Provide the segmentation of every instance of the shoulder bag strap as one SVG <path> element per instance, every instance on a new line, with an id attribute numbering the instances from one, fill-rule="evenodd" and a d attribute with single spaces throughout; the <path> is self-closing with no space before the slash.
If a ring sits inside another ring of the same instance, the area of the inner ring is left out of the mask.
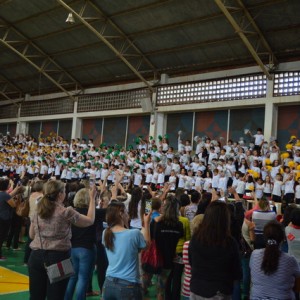
<path id="1" fill-rule="evenodd" d="M 40 231 L 38 219 L 38 213 L 37 215 L 37 219 L 36 217 L 37 221 L 37 224 L 38 232 L 40 240 L 41 246 L 41 250 L 43 250 L 43 245 L 41 236 Z"/>
<path id="2" fill-rule="evenodd" d="M 38 213 L 37 216 L 37 222 L 38 232 L 40 240 L 41 245 L 41 249 L 43 252 L 43 257 L 45 269 L 47 267 L 46 260 L 46 254 L 43 248 L 43 244 L 41 236 L 39 224 L 38 219 Z"/>

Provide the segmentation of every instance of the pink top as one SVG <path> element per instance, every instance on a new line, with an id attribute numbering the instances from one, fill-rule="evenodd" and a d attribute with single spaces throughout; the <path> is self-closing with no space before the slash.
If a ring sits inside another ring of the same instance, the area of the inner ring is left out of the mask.
<path id="1" fill-rule="evenodd" d="M 31 225 L 34 229 L 34 238 L 30 245 L 33 250 L 43 249 L 47 250 L 68 251 L 71 247 L 71 225 L 76 223 L 78 221 L 80 214 L 71 207 L 66 208 L 62 205 L 56 202 L 56 207 L 54 212 L 51 218 L 47 219 L 42 219 L 38 217 L 36 212 L 31 221 Z M 42 244 L 42 248 L 41 245 L 40 236 L 41 234 Z M 38 225 L 37 227 L 37 217 L 38 219 Z M 38 229 L 39 225 L 40 235 Z"/>
<path id="2" fill-rule="evenodd" d="M 252 209 L 245 212 L 245 218 L 249 220 L 251 220 L 253 212 L 260 209 L 258 204 L 256 204 Z"/>

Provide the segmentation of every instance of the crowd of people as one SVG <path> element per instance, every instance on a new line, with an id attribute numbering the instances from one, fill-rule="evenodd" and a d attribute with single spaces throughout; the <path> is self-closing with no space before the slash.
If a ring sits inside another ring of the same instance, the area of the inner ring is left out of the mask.
<path id="1" fill-rule="evenodd" d="M 29 235 L 25 247 L 24 264 L 28 266 L 30 282 L 30 299 L 74 299 L 84 299 L 88 296 L 97 294 L 92 288 L 92 276 L 95 266 L 101 296 L 104 300 L 123 299 L 147 299 L 150 289 L 154 284 L 157 300 L 196 299 L 298 299 L 298 293 L 292 290 L 300 273 L 300 205 L 300 142 L 295 136 L 291 136 L 284 149 L 280 149 L 276 140 L 266 141 L 259 127 L 255 135 L 245 129 L 251 140 L 248 145 L 243 139 L 236 141 L 213 140 L 208 137 L 194 137 L 194 148 L 190 140 L 182 141 L 182 133 L 178 131 L 178 143 L 175 148 L 169 145 L 167 135 L 157 139 L 136 137 L 136 146 L 108 145 L 94 145 L 93 140 L 75 139 L 69 141 L 52 133 L 46 138 L 42 134 L 37 138 L 21 134 L 13 137 L 8 134 L 0 139 L 0 261 L 5 261 L 3 244 L 7 243 L 5 252 L 8 256 L 10 247 L 15 251 L 20 250 L 19 241 L 23 239 L 23 227 Z M 74 273 L 58 282 L 50 283 L 46 267 L 71 257 Z M 24 213 L 25 203 L 30 208 Z"/>

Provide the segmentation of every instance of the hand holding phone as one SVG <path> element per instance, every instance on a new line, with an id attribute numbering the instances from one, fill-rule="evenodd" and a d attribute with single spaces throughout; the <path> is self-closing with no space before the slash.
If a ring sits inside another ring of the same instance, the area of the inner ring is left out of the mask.
<path id="1" fill-rule="evenodd" d="M 145 210 L 145 214 L 147 214 L 147 215 L 151 212 L 152 208 L 152 204 L 151 200 L 146 200 Z"/>
<path id="2" fill-rule="evenodd" d="M 90 179 L 89 182 L 90 187 L 93 188 L 94 187 L 96 182 L 95 179 Z"/>

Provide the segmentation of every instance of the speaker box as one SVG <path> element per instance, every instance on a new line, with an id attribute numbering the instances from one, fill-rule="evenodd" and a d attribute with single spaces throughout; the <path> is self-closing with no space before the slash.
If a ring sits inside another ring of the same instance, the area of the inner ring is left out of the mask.
<path id="1" fill-rule="evenodd" d="M 151 112 L 152 110 L 152 103 L 150 98 L 143 98 L 139 101 L 141 101 L 141 105 L 143 112 Z"/>

